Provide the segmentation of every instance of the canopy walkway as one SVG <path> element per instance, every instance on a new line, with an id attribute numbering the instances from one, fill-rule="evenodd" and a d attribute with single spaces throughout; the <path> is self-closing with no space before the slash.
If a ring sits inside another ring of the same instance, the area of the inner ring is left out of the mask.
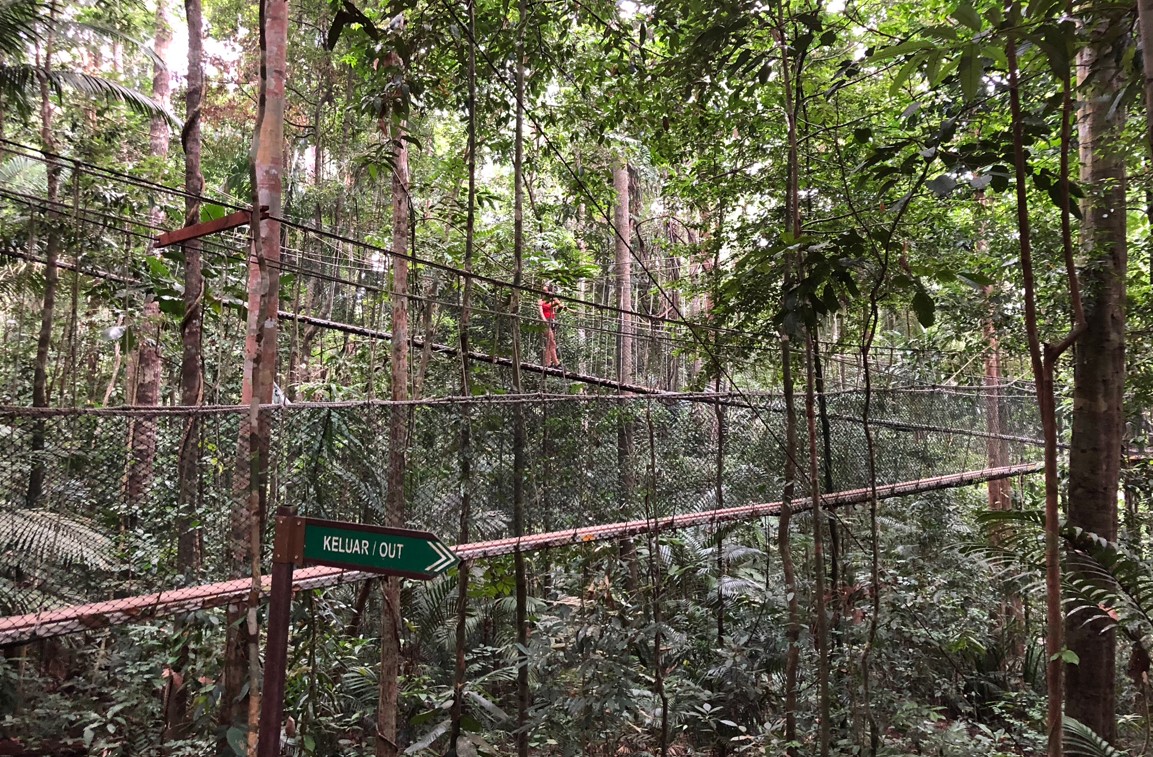
<path id="1" fill-rule="evenodd" d="M 154 619 L 220 606 L 247 598 L 253 589 L 251 578 L 228 581 L 121 599 L 96 602 L 16 616 L 0 617 L 0 645 Z M 464 561 L 587 543 L 700 526 L 715 526 L 722 523 L 779 515 L 784 503 L 774 502 L 649 519 L 607 524 L 561 531 L 456 545 L 453 551 Z M 999 468 L 991 468 L 877 487 L 875 491 L 868 487 L 822 496 L 823 507 L 833 508 L 865 503 L 873 496 L 879 500 L 972 485 L 1041 471 L 1042 463 L 1027 463 Z M 375 578 L 373 574 L 327 567 L 310 567 L 294 572 L 293 593 Z M 811 501 L 803 500 L 789 504 L 795 512 L 811 511 Z M 270 589 L 270 575 L 260 577 L 260 594 L 265 597 Z"/>
<path id="2" fill-rule="evenodd" d="M 455 549 L 464 560 L 777 515 L 782 507 L 782 398 L 764 395 L 665 394 L 656 396 L 544 395 L 447 398 L 417 402 L 306 403 L 264 407 L 273 431 L 270 506 L 292 506 L 304 515 L 361 522 L 382 522 L 386 491 L 387 425 L 392 413 L 405 413 L 411 428 L 406 491 L 409 527 L 436 531 L 448 544 L 456 541 L 463 492 L 457 429 L 467 418 L 473 434 L 471 540 Z M 0 409 L 0 426 L 9 450 L 0 470 L 0 644 L 127 623 L 223 604 L 252 590 L 251 578 L 235 578 L 232 557 L 236 493 L 232 478 L 243 406 L 192 408 Z M 1034 472 L 1039 452 L 1030 397 L 1025 391 L 997 391 L 1001 433 L 990 434 L 984 422 L 990 396 L 982 388 L 882 389 L 873 398 L 877 499 L 906 496 Z M 869 501 L 861 392 L 842 392 L 827 396 L 832 490 L 820 492 L 830 508 Z M 512 417 L 519 411 L 526 423 L 525 536 L 512 534 Z M 182 444 L 192 428 L 196 441 L 197 500 L 182 513 L 175 484 Z M 361 573 L 315 568 L 298 571 L 296 584 L 305 589 L 365 579 Z M 192 524 L 198 553 L 193 571 L 182 568 L 178 547 L 180 524 Z M 43 477 L 43 496 L 31 508 L 23 499 L 33 469 Z M 1002 443 L 1007 465 L 988 467 L 988 441 Z M 810 508 L 809 485 L 802 480 L 791 507 L 799 512 Z M 633 428 L 633 448 L 623 454 L 617 438 L 623 423 Z M 136 468 L 143 450 L 151 462 L 146 477 Z M 43 450 L 32 449 L 37 434 L 44 438 Z"/>

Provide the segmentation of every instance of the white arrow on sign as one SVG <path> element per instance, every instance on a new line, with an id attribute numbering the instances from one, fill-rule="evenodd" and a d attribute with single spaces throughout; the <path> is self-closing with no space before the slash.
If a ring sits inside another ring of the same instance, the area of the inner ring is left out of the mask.
<path id="1" fill-rule="evenodd" d="M 438 573 L 450 567 L 457 562 L 457 557 L 448 548 L 438 541 L 432 541 L 431 546 L 439 557 L 435 562 L 426 567 L 425 571 L 431 573 Z"/>

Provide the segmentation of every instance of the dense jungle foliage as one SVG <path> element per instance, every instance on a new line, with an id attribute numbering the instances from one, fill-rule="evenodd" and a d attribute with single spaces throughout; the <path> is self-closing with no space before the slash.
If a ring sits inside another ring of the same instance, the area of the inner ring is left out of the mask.
<path id="1" fill-rule="evenodd" d="M 384 578 L 298 589 L 294 597 L 279 748 L 266 754 L 639 755 L 1133 755 L 1149 753 L 1153 610 L 1150 299 L 1153 287 L 1153 1 L 727 0 L 395 0 L 0 0 L 0 450 L 0 754 L 255 755 L 269 616 L 257 580 L 273 568 L 276 512 L 426 529 L 459 546 L 552 533 L 549 550 L 514 547 L 473 558 L 428 582 Z M 172 608 L 153 592 L 229 582 L 242 588 Z M 775 509 L 676 527 L 675 517 L 781 501 Z M 960 488 L 947 474 L 1037 463 Z M 203 239 L 158 246 L 161 233 L 217 222 Z M 858 497 L 834 509 L 813 495 L 852 492 Z M 924 484 L 896 497 L 877 489 L 913 480 Z"/>

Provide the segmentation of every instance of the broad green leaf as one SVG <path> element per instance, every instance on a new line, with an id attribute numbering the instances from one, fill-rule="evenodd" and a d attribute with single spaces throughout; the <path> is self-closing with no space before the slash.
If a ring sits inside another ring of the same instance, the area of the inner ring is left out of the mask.
<path id="1" fill-rule="evenodd" d="M 933 325 L 935 321 L 935 303 L 931 296 L 922 288 L 918 288 L 912 299 L 912 306 L 918 321 L 924 327 L 928 327 Z"/>
<path id="2" fill-rule="evenodd" d="M 980 16 L 969 2 L 965 1 L 959 4 L 950 17 L 974 31 L 980 31 L 982 27 L 982 22 Z"/>
<path id="3" fill-rule="evenodd" d="M 207 222 L 221 218 L 229 214 L 229 210 L 219 205 L 211 203 L 201 203 L 200 218 L 201 222 Z"/>
<path id="4" fill-rule="evenodd" d="M 148 256 L 147 262 L 150 272 L 154 277 L 162 279 L 169 279 L 173 277 L 170 270 L 162 260 L 156 257 Z"/>
<path id="5" fill-rule="evenodd" d="M 944 25 L 934 25 L 923 28 L 922 33 L 926 35 L 947 43 L 956 42 L 958 38 L 956 30 L 952 27 Z"/>
<path id="6" fill-rule="evenodd" d="M 911 39 L 900 43 L 873 51 L 868 57 L 873 60 L 882 60 L 928 49 L 934 48 L 935 44 L 932 41 L 923 39 Z"/>
<path id="7" fill-rule="evenodd" d="M 957 182 L 955 178 L 948 174 L 940 174 L 940 175 L 926 182 L 926 187 L 939 197 L 947 196 L 957 186 Z"/>
<path id="8" fill-rule="evenodd" d="M 902 66 L 898 71 L 893 80 L 890 87 L 890 96 L 895 96 L 899 94 L 906 81 L 911 77 L 913 73 L 919 69 L 923 61 L 923 56 L 919 54 L 910 57 Z"/>
<path id="9" fill-rule="evenodd" d="M 934 87 L 940 83 L 941 65 L 943 55 L 940 50 L 934 50 L 927 54 L 925 60 L 925 77 L 931 87 Z"/>
<path id="10" fill-rule="evenodd" d="M 969 181 L 971 187 L 976 190 L 981 191 L 987 188 L 991 183 L 993 178 L 991 174 L 974 175 Z"/>
<path id="11" fill-rule="evenodd" d="M 975 46 L 969 45 L 965 49 L 960 58 L 958 65 L 958 77 L 964 98 L 967 102 L 973 100 L 977 95 L 980 85 L 982 73 L 980 61 Z"/>

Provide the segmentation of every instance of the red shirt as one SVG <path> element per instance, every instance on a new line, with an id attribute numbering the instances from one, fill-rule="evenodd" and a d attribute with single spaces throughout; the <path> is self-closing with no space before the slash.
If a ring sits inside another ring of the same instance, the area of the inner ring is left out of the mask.
<path id="1" fill-rule="evenodd" d="M 556 316 L 559 310 L 559 306 L 555 301 L 547 300 L 541 300 L 539 303 L 540 311 L 542 318 L 546 321 L 552 321 Z"/>

